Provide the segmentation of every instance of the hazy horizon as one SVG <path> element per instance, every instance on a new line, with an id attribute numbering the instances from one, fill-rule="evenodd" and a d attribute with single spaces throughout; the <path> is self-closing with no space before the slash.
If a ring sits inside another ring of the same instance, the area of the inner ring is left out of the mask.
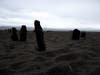
<path id="1" fill-rule="evenodd" d="M 41 25 L 43 28 L 47 28 L 62 29 L 71 30 L 76 28 L 82 30 L 100 30 L 100 7 L 100 1 L 98 0 L 0 0 L 0 26 L 9 26 L 9 25 L 13 26 L 17 26 L 26 25 L 28 27 L 34 27 L 34 20 L 36 20 L 36 19 L 40 21 Z"/>

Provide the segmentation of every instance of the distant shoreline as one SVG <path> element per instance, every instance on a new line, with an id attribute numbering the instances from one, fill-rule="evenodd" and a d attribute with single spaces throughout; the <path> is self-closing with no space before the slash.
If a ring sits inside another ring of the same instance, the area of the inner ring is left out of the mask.
<path id="1" fill-rule="evenodd" d="M 72 29 L 60 29 L 56 28 L 58 29 L 54 28 L 43 28 L 44 31 L 51 32 L 69 32 L 74 30 Z M 0 30 L 7 30 L 13 28 L 11 27 L 16 27 L 17 30 L 20 30 L 21 26 L 0 26 Z M 100 32 L 100 30 L 98 28 L 97 30 L 95 29 L 92 30 L 91 28 L 91 30 L 79 29 L 80 31 L 91 32 Z M 34 31 L 34 27 L 27 27 L 27 30 L 30 31 Z M 77 29 L 78 29 L 78 28 L 77 27 Z"/>

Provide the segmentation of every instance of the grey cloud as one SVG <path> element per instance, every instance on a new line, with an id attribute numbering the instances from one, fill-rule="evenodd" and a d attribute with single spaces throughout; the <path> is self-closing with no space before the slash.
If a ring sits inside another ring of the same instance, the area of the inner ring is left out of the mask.
<path id="1" fill-rule="evenodd" d="M 87 25 L 88 23 L 92 24 L 90 23 L 96 24 L 100 24 L 99 19 L 100 21 L 100 0 L 0 0 L 0 18 L 5 19 L 5 23 L 6 21 L 6 19 L 11 18 L 16 18 L 23 19 L 27 20 L 26 19 L 30 20 L 34 19 L 34 15 L 32 15 L 32 12 L 45 12 L 53 15 L 58 17 L 59 18 L 66 20 L 68 20 L 70 18 L 78 20 L 79 22 Z M 42 16 L 42 18 L 40 17 L 41 19 L 46 18 Z M 53 18 L 53 20 L 57 21 L 56 20 L 56 19 Z M 0 21 L 1 24 L 3 22 L 1 21 Z M 47 21 L 50 22 L 52 21 Z M 11 21 L 10 22 L 11 24 Z"/>

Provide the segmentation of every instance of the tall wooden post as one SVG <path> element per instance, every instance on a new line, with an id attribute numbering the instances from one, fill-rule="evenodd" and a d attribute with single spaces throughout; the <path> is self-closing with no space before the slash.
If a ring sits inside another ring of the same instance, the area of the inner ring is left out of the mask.
<path id="1" fill-rule="evenodd" d="M 43 30 L 40 24 L 40 21 L 36 20 L 35 20 L 34 24 L 35 28 L 35 33 L 37 42 L 38 50 L 39 51 L 45 51 L 46 49 L 44 41 L 44 37 Z"/>

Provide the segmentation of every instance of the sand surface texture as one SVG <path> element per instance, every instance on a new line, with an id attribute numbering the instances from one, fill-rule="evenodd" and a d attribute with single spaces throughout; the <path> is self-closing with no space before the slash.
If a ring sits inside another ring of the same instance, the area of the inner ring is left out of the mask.
<path id="1" fill-rule="evenodd" d="M 6 31 L 0 31 L 0 75 L 99 75 L 100 65 L 100 33 L 88 32 L 87 35 L 86 40 L 81 39 L 77 41 L 71 40 L 71 38 L 72 32 L 46 32 L 44 33 L 45 37 L 45 42 L 47 50 L 44 52 L 39 52 L 35 49 L 37 49 L 36 41 L 35 37 L 34 32 L 28 32 L 28 37 L 26 42 L 22 42 L 18 41 L 16 42 L 11 40 L 10 37 L 10 33 Z"/>

